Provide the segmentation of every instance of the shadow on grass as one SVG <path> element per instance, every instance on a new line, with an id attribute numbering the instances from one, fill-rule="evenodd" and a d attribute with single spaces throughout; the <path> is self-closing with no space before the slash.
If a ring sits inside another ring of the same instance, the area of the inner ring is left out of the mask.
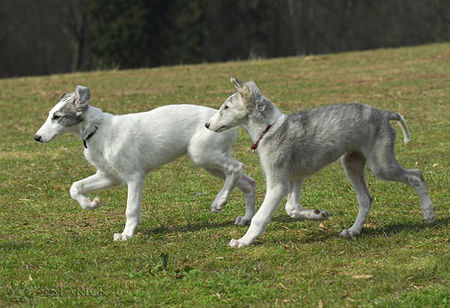
<path id="1" fill-rule="evenodd" d="M 395 234 L 399 233 L 403 231 L 414 232 L 421 232 L 427 229 L 437 229 L 448 228 L 448 224 L 450 223 L 450 217 L 442 217 L 444 218 L 439 218 L 435 220 L 432 224 L 427 224 L 424 222 L 418 223 L 410 222 L 400 223 L 396 223 L 377 228 L 363 228 L 362 234 L 366 237 L 373 237 L 381 235 L 386 235 Z"/>
<path id="2" fill-rule="evenodd" d="M 378 228 L 371 228 L 363 227 L 362 235 L 354 239 L 359 239 L 375 237 L 382 235 L 391 235 L 403 232 L 404 231 L 419 233 L 427 229 L 443 228 L 447 228 L 450 221 L 450 217 L 447 217 L 438 219 L 430 225 L 425 224 L 424 222 L 420 223 L 409 222 L 392 224 Z M 226 227 L 234 226 L 234 221 L 228 221 L 219 223 L 207 222 L 204 221 L 197 224 L 192 224 L 181 226 L 165 227 L 163 226 L 139 231 L 146 235 L 157 234 L 165 234 L 178 233 L 193 232 L 208 229 L 216 229 Z M 302 239 L 302 243 L 308 243 L 324 241 L 332 238 L 336 238 L 340 237 L 340 232 L 334 233 L 319 232 L 306 239 Z M 279 222 L 289 224 L 295 224 L 304 220 L 294 220 L 287 216 L 277 216 L 272 219 L 272 222 Z M 245 232 L 249 225 L 242 227 L 235 226 L 240 228 Z"/>
<path id="3" fill-rule="evenodd" d="M 199 231 L 205 229 L 214 229 L 232 226 L 234 225 L 234 221 L 227 221 L 225 222 L 217 223 L 207 222 L 203 222 L 196 224 L 192 224 L 188 225 L 180 226 L 167 227 L 163 226 L 155 228 L 151 228 L 144 230 L 139 231 L 144 234 L 160 234 L 181 233 Z"/>
<path id="4" fill-rule="evenodd" d="M 302 238 L 285 240 L 281 237 L 271 240 L 272 243 L 286 243 L 305 244 L 323 242 L 332 239 L 339 239 L 343 241 L 362 241 L 380 236 L 391 236 L 405 231 L 409 233 L 415 233 L 419 234 L 428 229 L 442 229 L 447 228 L 450 221 L 449 216 L 444 218 L 436 219 L 433 223 L 429 225 L 424 222 L 420 223 L 409 222 L 401 223 L 396 223 L 377 228 L 371 228 L 363 227 L 362 233 L 360 235 L 353 238 L 343 238 L 340 236 L 340 232 L 317 231 L 309 234 Z M 289 224 L 298 222 L 302 220 L 293 220 L 288 217 L 281 217 L 281 216 L 273 219 L 272 221 L 281 222 Z M 256 246 L 265 244 L 260 239 L 256 239 L 254 243 Z"/>
<path id="5" fill-rule="evenodd" d="M 0 243 L 0 251 L 9 252 L 13 252 L 18 251 L 29 248 L 32 246 L 28 243 L 21 243 L 11 242 L 8 242 L 4 243 Z"/>

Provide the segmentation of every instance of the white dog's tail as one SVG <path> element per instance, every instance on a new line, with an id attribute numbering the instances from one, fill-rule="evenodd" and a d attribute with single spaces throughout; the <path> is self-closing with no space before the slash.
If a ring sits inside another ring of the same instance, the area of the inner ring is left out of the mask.
<path id="1" fill-rule="evenodd" d="M 394 112 L 391 112 L 389 119 L 389 120 L 393 120 L 398 121 L 399 124 L 401 128 L 404 138 L 404 143 L 407 144 L 411 139 L 409 130 L 405 120 L 402 115 L 399 114 Z"/>

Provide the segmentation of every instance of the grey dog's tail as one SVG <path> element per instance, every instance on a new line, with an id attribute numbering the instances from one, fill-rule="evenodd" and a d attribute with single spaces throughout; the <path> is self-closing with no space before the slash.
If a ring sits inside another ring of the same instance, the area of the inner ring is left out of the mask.
<path id="1" fill-rule="evenodd" d="M 398 121 L 402 131 L 404 138 L 404 143 L 407 144 L 411 139 L 409 130 L 405 120 L 402 115 L 399 114 L 394 112 L 390 112 L 389 116 L 389 120 L 391 120 Z"/>

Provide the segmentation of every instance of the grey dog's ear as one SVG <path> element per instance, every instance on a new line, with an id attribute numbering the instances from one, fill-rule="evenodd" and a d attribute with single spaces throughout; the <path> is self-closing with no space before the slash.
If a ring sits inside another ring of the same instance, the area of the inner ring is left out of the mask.
<path id="1" fill-rule="evenodd" d="M 79 85 L 76 88 L 75 93 L 75 97 L 74 104 L 76 111 L 80 113 L 86 109 L 89 103 L 90 93 L 90 92 L 89 88 Z"/>
<path id="2" fill-rule="evenodd" d="M 231 84 L 232 82 L 233 84 L 237 90 L 238 90 L 244 86 L 244 82 L 243 82 L 238 79 L 234 77 L 231 77 L 230 80 Z"/>
<path id="3" fill-rule="evenodd" d="M 246 83 L 237 79 L 238 78 L 231 77 L 230 80 L 238 91 L 246 100 L 250 100 L 251 96 L 251 94 L 250 89 L 244 84 Z"/>

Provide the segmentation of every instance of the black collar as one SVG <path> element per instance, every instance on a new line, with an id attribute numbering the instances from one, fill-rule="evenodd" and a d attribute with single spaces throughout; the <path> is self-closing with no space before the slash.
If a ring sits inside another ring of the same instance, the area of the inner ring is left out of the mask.
<path id="1" fill-rule="evenodd" d="M 87 145 L 86 143 L 89 139 L 93 137 L 93 136 L 96 132 L 98 128 L 96 125 L 94 131 L 89 134 L 84 140 L 83 138 L 83 144 L 86 149 L 87 149 Z"/>
<path id="2" fill-rule="evenodd" d="M 252 151 L 255 151 L 259 144 L 259 143 L 264 136 L 269 130 L 272 126 L 273 125 L 268 125 L 259 138 L 251 147 Z"/>

